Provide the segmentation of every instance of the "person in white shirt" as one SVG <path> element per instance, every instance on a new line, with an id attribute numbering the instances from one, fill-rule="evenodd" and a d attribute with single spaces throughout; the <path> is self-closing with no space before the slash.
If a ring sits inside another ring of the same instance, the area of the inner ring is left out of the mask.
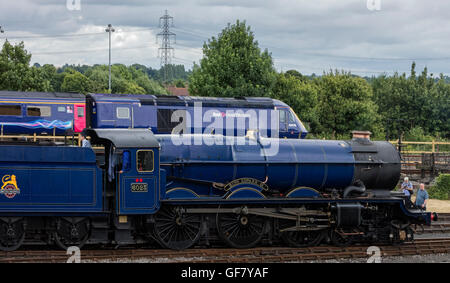
<path id="1" fill-rule="evenodd" d="M 86 139 L 86 135 L 87 136 L 85 131 L 82 131 L 81 134 L 81 147 L 87 147 L 91 148 L 91 144 L 89 140 Z"/>

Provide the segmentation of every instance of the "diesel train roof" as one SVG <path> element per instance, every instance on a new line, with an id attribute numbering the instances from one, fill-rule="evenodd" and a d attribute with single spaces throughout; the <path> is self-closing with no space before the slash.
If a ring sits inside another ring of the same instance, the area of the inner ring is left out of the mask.
<path id="1" fill-rule="evenodd" d="M 192 106 L 197 102 L 201 102 L 202 106 L 209 107 L 233 107 L 256 108 L 273 108 L 274 106 L 289 107 L 286 104 L 278 100 L 266 97 L 208 97 L 186 96 L 158 95 L 142 95 L 120 94 L 88 94 L 88 97 L 92 97 L 96 101 L 101 102 L 99 101 L 136 102 L 140 103 L 143 105 L 155 105 Z"/>
<path id="2" fill-rule="evenodd" d="M 75 100 L 83 100 L 85 99 L 85 95 L 78 93 L 74 93 L 52 92 L 33 92 L 13 91 L 0 91 L 0 97 L 5 98 L 14 98 L 12 99 L 21 98 L 31 98 L 31 99 L 35 98 L 54 99 L 62 99 L 67 98 Z"/>

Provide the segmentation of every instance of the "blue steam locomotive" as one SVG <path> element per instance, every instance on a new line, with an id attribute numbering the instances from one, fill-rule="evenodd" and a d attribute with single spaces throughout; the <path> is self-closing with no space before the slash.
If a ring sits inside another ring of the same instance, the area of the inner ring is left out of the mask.
<path id="1" fill-rule="evenodd" d="M 155 243 L 169 249 L 185 249 L 195 245 L 213 245 L 224 243 L 232 247 L 242 248 L 281 243 L 297 247 L 317 245 L 326 238 L 339 246 L 354 242 L 386 242 L 393 243 L 413 240 L 415 224 L 430 224 L 433 214 L 416 209 L 408 208 L 403 197 L 391 191 L 399 180 L 400 158 L 398 153 L 388 142 L 375 142 L 365 139 L 355 139 L 348 141 L 296 140 L 263 138 L 258 136 L 235 137 L 216 135 L 155 135 L 148 129 L 88 129 L 87 133 L 93 144 L 102 146 L 103 150 L 62 145 L 19 141 L 0 142 L 0 176 L 2 180 L 0 192 L 0 250 L 15 250 L 25 242 L 45 242 L 65 249 L 69 246 L 81 246 L 87 243 L 117 245 Z"/>

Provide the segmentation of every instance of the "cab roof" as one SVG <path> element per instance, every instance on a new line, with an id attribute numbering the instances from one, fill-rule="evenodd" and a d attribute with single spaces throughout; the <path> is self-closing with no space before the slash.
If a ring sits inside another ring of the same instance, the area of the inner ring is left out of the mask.
<path id="1" fill-rule="evenodd" d="M 160 146 L 152 131 L 148 129 L 125 129 L 115 128 L 113 129 L 85 129 L 87 135 L 91 137 L 91 141 L 98 144 L 111 143 L 118 148 L 159 148 Z"/>

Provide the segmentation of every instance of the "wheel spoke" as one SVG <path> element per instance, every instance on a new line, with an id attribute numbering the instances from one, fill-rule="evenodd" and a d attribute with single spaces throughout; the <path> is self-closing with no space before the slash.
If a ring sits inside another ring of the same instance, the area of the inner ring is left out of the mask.
<path id="1" fill-rule="evenodd" d="M 56 245 L 62 249 L 66 250 L 70 246 L 77 246 L 80 248 L 85 244 L 89 237 L 90 233 L 90 226 L 89 221 L 87 218 L 77 221 L 76 219 L 72 219 L 58 218 L 55 224 L 57 228 L 53 234 L 55 241 Z"/>
<path id="2" fill-rule="evenodd" d="M 0 250 L 5 251 L 12 251 L 18 249 L 22 244 L 25 238 L 25 234 L 24 221 L 22 220 L 18 220 L 12 223 L 0 222 Z"/>
<path id="3" fill-rule="evenodd" d="M 154 226 L 154 234 L 162 246 L 167 248 L 180 250 L 188 248 L 196 243 L 200 236 L 202 220 L 200 215 L 193 214 L 187 215 L 183 214 L 182 210 L 174 208 L 167 208 L 158 212 L 155 217 L 156 224 Z"/>
<path id="4" fill-rule="evenodd" d="M 325 230 L 300 230 L 298 231 L 287 231 L 281 232 L 281 237 L 286 244 L 293 247 L 304 247 L 315 246 L 319 244 L 325 236 Z M 279 229 L 281 230 L 297 226 L 295 222 L 291 220 L 281 220 L 279 224 Z M 310 228 L 314 228 L 312 225 Z"/>
<path id="5" fill-rule="evenodd" d="M 225 214 L 218 213 L 216 217 L 216 223 L 219 235 L 229 246 L 236 248 L 249 248 L 254 246 L 258 244 L 262 237 L 264 232 L 265 223 L 263 218 L 257 216 L 251 215 L 247 215 Z"/>

